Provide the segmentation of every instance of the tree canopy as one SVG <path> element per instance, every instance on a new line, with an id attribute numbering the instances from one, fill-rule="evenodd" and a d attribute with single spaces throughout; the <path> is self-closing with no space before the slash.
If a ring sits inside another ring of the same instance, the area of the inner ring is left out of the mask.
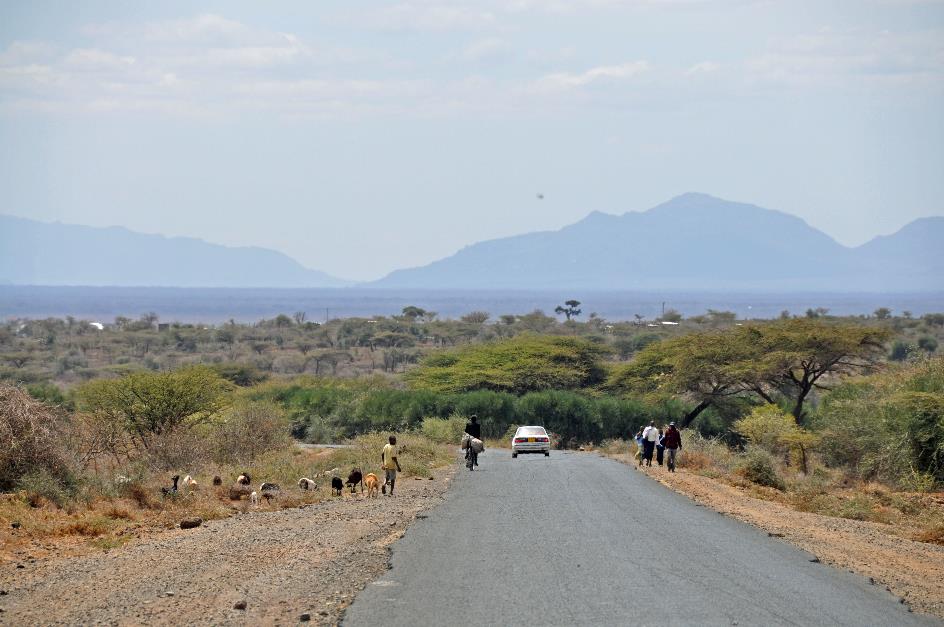
<path id="1" fill-rule="evenodd" d="M 819 319 L 797 318 L 736 327 L 722 331 L 710 331 L 685 335 L 648 345 L 628 365 L 615 369 L 607 383 L 607 388 L 617 393 L 654 395 L 679 394 L 695 404 L 682 420 L 683 426 L 688 424 L 707 408 L 727 397 L 753 394 L 769 404 L 781 400 L 790 405 L 791 413 L 801 425 L 805 418 L 805 404 L 813 389 L 826 389 L 825 383 L 830 375 L 865 372 L 882 351 L 888 332 L 883 329 L 855 324 L 830 322 Z"/>
<path id="2" fill-rule="evenodd" d="M 605 371 L 600 360 L 609 350 L 605 347 L 579 338 L 550 336 L 523 335 L 512 339 L 470 346 L 429 357 L 417 368 L 407 374 L 406 378 L 413 387 L 444 392 L 457 392 L 484 389 L 522 394 L 527 392 L 550 389 L 577 389 L 597 385 L 605 380 Z"/>
<path id="3" fill-rule="evenodd" d="M 716 331 L 686 335 L 650 344 L 639 352 L 631 363 L 615 370 L 605 385 L 611 391 L 623 394 L 642 394 L 647 396 L 668 397 L 678 394 L 693 402 L 695 406 L 681 419 L 681 426 L 687 426 L 703 411 L 723 398 L 741 393 L 749 389 L 756 376 L 754 368 L 757 364 L 755 348 L 742 337 L 729 333 Z"/>
<path id="4" fill-rule="evenodd" d="M 83 385 L 79 390 L 80 409 L 114 423 L 122 424 L 135 441 L 147 449 L 152 436 L 167 432 L 185 424 L 204 420 L 224 407 L 227 401 L 226 394 L 232 385 L 207 366 L 195 366 L 170 372 L 137 372 L 118 379 L 98 379 Z"/>

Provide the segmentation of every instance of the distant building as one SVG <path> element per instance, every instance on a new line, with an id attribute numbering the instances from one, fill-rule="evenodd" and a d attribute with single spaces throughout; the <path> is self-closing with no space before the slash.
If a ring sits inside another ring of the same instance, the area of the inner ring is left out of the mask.
<path id="1" fill-rule="evenodd" d="M 104 324 L 99 322 L 89 322 L 89 326 L 90 326 L 100 331 L 104 330 Z"/>
<path id="2" fill-rule="evenodd" d="M 169 330 L 171 324 L 167 323 L 158 323 L 157 328 L 158 326 L 158 331 L 164 331 Z"/>

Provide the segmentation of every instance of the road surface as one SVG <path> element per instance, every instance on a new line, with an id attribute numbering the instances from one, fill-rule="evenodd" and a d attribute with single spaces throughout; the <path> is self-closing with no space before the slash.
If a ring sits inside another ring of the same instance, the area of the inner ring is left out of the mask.
<path id="1" fill-rule="evenodd" d="M 522 456 L 513 461 L 506 451 L 487 451 L 477 472 L 459 471 L 446 501 L 410 528 L 405 537 L 394 546 L 391 570 L 360 593 L 345 614 L 344 627 L 459 624 L 478 625 L 938 625 L 935 619 L 911 613 L 883 588 L 860 577 L 810 560 L 814 557 L 758 530 L 693 503 L 628 466 L 587 453 L 552 452 L 552 456 Z"/>

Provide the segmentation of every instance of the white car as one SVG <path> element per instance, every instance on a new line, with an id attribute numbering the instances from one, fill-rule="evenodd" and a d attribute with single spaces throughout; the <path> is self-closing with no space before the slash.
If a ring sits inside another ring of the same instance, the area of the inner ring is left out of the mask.
<path id="1" fill-rule="evenodd" d="M 520 454 L 541 453 L 548 457 L 550 453 L 550 439 L 548 434 L 544 427 L 538 426 L 521 426 L 516 431 L 512 439 L 512 457 L 515 458 Z"/>

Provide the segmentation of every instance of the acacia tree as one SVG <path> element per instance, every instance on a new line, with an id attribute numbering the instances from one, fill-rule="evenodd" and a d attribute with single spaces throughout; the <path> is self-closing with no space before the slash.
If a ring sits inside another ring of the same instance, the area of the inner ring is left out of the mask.
<path id="1" fill-rule="evenodd" d="M 806 418 L 805 405 L 814 389 L 828 389 L 826 382 L 830 376 L 867 371 L 883 351 L 883 343 L 889 337 L 886 330 L 861 325 L 836 323 L 814 319 L 798 318 L 717 331 L 695 333 L 666 340 L 648 346 L 638 353 L 631 363 L 615 371 L 608 381 L 608 388 L 619 393 L 640 393 L 650 395 L 680 395 L 694 403 L 694 407 L 681 419 L 682 426 L 688 425 L 704 410 L 728 397 L 743 395 L 757 395 L 767 403 L 775 403 L 779 400 L 790 406 L 795 420 L 802 425 Z"/>
<path id="2" fill-rule="evenodd" d="M 579 307 L 581 303 L 577 300 L 566 300 L 563 306 L 557 306 L 554 311 L 558 314 L 564 314 L 568 322 L 579 315 L 583 312 Z"/>
<path id="3" fill-rule="evenodd" d="M 475 324 L 483 324 L 490 318 L 490 314 L 485 311 L 476 310 L 462 316 L 461 319 L 463 322 Z"/>
<path id="4" fill-rule="evenodd" d="M 759 370 L 763 375 L 754 380 L 763 384 L 751 387 L 769 402 L 776 392 L 790 400 L 792 414 L 800 425 L 806 420 L 805 405 L 812 391 L 830 389 L 826 382 L 831 376 L 867 372 L 884 352 L 884 344 L 890 335 L 888 330 L 856 324 L 826 322 L 813 318 L 798 318 L 742 328 L 740 332 L 755 342 L 760 355 Z"/>
<path id="5" fill-rule="evenodd" d="M 204 421 L 227 405 L 227 392 L 232 386 L 207 366 L 195 366 L 171 372 L 154 373 L 146 372 L 133 373 L 119 379 L 101 379 L 92 381 L 79 388 L 80 408 L 102 420 L 123 425 L 133 440 L 144 449 L 149 448 L 152 438 L 186 425 Z"/>
<path id="6" fill-rule="evenodd" d="M 684 428 L 705 410 L 727 398 L 741 394 L 751 389 L 755 375 L 754 370 L 758 364 L 756 347 L 729 332 L 712 331 L 691 334 L 651 344 L 642 349 L 631 363 L 613 372 L 606 385 L 609 390 L 623 394 L 642 394 L 653 397 L 667 397 L 679 395 L 695 404 L 680 420 L 680 426 Z"/>

